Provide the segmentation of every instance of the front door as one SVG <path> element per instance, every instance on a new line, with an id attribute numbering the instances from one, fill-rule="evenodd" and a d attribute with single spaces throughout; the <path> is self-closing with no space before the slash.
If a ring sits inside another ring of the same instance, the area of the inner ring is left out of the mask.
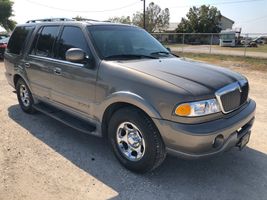
<path id="1" fill-rule="evenodd" d="M 86 39 L 85 35 L 80 27 L 72 26 L 65 26 L 62 31 L 60 38 L 57 44 L 57 53 L 56 60 L 58 61 L 54 66 L 52 78 L 51 82 L 53 86 L 51 89 L 51 94 L 52 100 L 58 103 L 88 115 L 91 113 L 90 108 L 91 103 L 95 100 L 95 86 L 97 71 L 97 69 L 94 65 L 94 63 L 90 58 L 87 62 L 77 63 L 66 61 L 65 56 L 66 51 L 71 48 L 79 48 L 83 50 L 88 56 L 92 58 Z"/>

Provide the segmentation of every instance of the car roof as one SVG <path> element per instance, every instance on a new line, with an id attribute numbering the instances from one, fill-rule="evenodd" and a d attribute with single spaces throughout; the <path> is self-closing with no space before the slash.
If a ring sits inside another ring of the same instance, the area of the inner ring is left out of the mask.
<path id="1" fill-rule="evenodd" d="M 40 23 L 37 19 L 36 22 L 32 22 L 35 20 L 29 21 L 27 22 L 29 23 L 20 24 L 16 26 L 32 26 L 32 25 L 36 26 L 53 25 L 77 25 L 90 26 L 105 25 L 110 26 L 114 25 L 119 26 L 134 27 L 138 27 L 134 25 L 132 25 L 119 23 L 115 23 L 107 21 L 99 21 L 95 20 L 83 21 L 70 20 L 66 21 L 40 21 Z"/>
<path id="2" fill-rule="evenodd" d="M 8 42 L 8 41 L 10 37 L 5 37 L 7 38 L 0 39 L 1 44 L 2 43 L 4 42 Z"/>

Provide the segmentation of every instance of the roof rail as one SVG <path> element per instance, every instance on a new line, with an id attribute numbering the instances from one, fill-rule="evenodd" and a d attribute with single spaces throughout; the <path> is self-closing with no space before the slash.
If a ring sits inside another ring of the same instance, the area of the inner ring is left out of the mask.
<path id="1" fill-rule="evenodd" d="M 79 21 L 88 21 L 101 22 L 98 20 L 85 18 L 83 18 L 77 17 L 79 18 L 75 17 L 77 18 L 72 18 L 72 20 Z"/>
<path id="2" fill-rule="evenodd" d="M 33 20 L 29 20 L 25 23 L 31 23 L 46 22 L 50 22 L 65 21 L 75 21 L 73 19 L 65 18 L 47 18 L 43 19 L 37 19 Z"/>

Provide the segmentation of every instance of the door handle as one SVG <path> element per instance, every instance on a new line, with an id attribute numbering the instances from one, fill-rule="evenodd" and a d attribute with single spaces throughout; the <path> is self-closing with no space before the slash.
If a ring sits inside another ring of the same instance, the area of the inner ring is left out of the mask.
<path id="1" fill-rule="evenodd" d="M 23 65 L 27 68 L 31 67 L 30 66 L 30 63 L 26 63 Z"/>
<path id="2" fill-rule="evenodd" d="M 53 68 L 55 69 L 53 70 L 56 75 L 61 75 L 61 68 L 55 67 L 57 68 Z"/>

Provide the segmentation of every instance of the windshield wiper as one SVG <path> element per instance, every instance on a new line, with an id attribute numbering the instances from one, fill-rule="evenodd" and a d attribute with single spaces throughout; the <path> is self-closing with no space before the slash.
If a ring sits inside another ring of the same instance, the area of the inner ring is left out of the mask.
<path id="1" fill-rule="evenodd" d="M 103 59 L 109 60 L 116 59 L 139 59 L 146 58 L 153 59 L 157 59 L 159 58 L 150 55 L 136 54 L 119 54 L 117 55 L 113 55 L 107 56 Z"/>
<path id="2" fill-rule="evenodd" d="M 166 57 L 173 56 L 178 57 L 180 56 L 173 54 L 175 53 L 164 51 L 160 51 L 156 52 L 153 52 L 149 54 L 152 55 L 158 55 Z"/>
<path id="3" fill-rule="evenodd" d="M 166 55 L 170 55 L 170 53 L 166 51 L 156 51 L 158 52 L 153 52 L 149 54 L 152 55 L 158 55 L 162 54 Z"/>

